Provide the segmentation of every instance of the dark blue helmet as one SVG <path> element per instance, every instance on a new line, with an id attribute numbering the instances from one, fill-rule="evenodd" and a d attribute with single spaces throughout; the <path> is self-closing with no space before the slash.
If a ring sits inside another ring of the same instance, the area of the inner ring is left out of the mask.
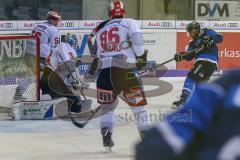
<path id="1" fill-rule="evenodd" d="M 198 22 L 196 21 L 194 21 L 188 24 L 186 29 L 187 31 L 188 32 L 189 32 L 194 29 L 199 31 L 200 33 L 201 28 L 201 24 Z"/>

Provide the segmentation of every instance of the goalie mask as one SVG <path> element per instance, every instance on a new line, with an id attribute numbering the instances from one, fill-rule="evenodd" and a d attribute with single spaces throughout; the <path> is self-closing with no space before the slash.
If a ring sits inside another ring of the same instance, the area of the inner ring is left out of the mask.
<path id="1" fill-rule="evenodd" d="M 63 42 L 68 43 L 72 48 L 76 49 L 78 45 L 78 40 L 76 36 L 77 35 L 72 35 L 69 33 L 66 35 L 62 35 L 61 39 L 62 41 Z"/>
<path id="2" fill-rule="evenodd" d="M 126 14 L 125 9 L 123 2 L 119 0 L 115 0 L 115 1 L 110 3 L 109 10 L 109 17 L 112 18 L 123 18 L 125 15 Z"/>

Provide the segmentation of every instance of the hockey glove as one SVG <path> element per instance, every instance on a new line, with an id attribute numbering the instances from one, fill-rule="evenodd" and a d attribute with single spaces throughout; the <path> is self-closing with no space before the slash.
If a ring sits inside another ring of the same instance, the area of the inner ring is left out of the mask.
<path id="1" fill-rule="evenodd" d="M 185 60 L 190 61 L 194 58 L 194 53 L 188 52 L 179 52 L 181 53 L 176 53 L 174 56 L 174 58 L 176 62 L 180 62 Z"/>
<path id="2" fill-rule="evenodd" d="M 71 82 L 71 85 L 74 90 L 80 89 L 79 88 L 79 84 L 77 80 L 75 80 Z"/>
<path id="3" fill-rule="evenodd" d="M 79 89 L 84 90 L 89 88 L 89 86 L 88 82 L 84 81 L 84 79 L 82 75 L 80 75 L 78 70 L 74 72 L 73 72 L 71 77 L 70 75 L 65 79 L 64 83 L 65 81 L 65 84 L 70 84 L 72 88 L 72 89 L 77 90 Z"/>
<path id="4" fill-rule="evenodd" d="M 138 70 L 143 70 L 141 69 L 147 65 L 147 58 L 148 50 L 145 50 L 143 55 L 138 57 L 137 56 L 137 60 L 136 65 Z"/>

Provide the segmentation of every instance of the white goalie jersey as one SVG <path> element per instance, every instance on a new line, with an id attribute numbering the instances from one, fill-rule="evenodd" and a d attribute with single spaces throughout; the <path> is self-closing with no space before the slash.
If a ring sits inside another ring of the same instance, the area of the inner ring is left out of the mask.
<path id="1" fill-rule="evenodd" d="M 55 70 L 62 79 L 67 86 L 69 86 L 73 83 L 71 82 L 77 81 L 79 85 L 79 87 L 86 88 L 88 87 L 88 83 L 87 85 L 83 80 L 83 76 L 81 74 L 80 76 L 79 66 L 81 62 L 80 61 L 77 57 L 77 53 L 76 52 L 68 43 L 62 42 L 60 43 L 59 43 L 55 50 L 49 57 L 49 63 L 48 65 L 54 70 Z"/>
<path id="2" fill-rule="evenodd" d="M 56 70 L 58 68 L 66 62 L 66 63 L 71 61 L 76 58 L 77 58 L 77 54 L 75 50 L 67 43 L 63 42 L 62 42 L 58 44 L 54 52 L 49 56 L 50 60 L 51 61 L 49 61 L 52 68 L 52 69 Z"/>
<path id="3" fill-rule="evenodd" d="M 98 49 L 97 51 L 97 55 L 100 59 L 102 63 L 102 67 L 100 68 L 107 68 L 111 67 L 112 63 L 112 60 L 115 59 L 126 61 L 128 63 L 132 64 L 136 63 L 136 56 L 140 56 L 143 55 L 144 51 L 144 43 L 143 39 L 142 32 L 136 21 L 132 19 L 128 19 L 122 18 L 124 19 L 114 19 L 108 22 L 97 34 L 96 40 L 97 40 Z"/>
<path id="4" fill-rule="evenodd" d="M 32 31 L 32 35 L 39 35 L 40 37 L 40 57 L 47 58 L 52 51 L 53 53 L 55 49 L 60 42 L 60 31 L 53 25 L 47 22 L 40 24 L 35 27 Z"/>

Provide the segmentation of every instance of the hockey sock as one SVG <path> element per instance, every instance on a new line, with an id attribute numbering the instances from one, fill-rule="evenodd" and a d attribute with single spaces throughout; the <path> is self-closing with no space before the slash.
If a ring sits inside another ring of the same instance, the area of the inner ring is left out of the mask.
<path id="1" fill-rule="evenodd" d="M 101 114 L 102 116 L 100 118 L 100 124 L 101 128 L 108 128 L 111 133 L 112 133 L 114 124 L 114 114 L 115 108 L 116 108 L 118 104 L 118 100 L 116 99 L 115 101 L 109 104 L 101 104 Z"/>
<path id="2" fill-rule="evenodd" d="M 138 107 L 131 107 L 131 109 L 135 116 L 135 122 L 138 129 L 140 133 L 143 131 L 148 130 L 150 124 L 150 120 L 146 109 L 145 106 L 140 106 Z"/>
<path id="3" fill-rule="evenodd" d="M 191 93 L 195 86 L 196 82 L 196 81 L 189 77 L 187 77 L 184 83 L 183 89 L 186 90 L 187 90 Z"/>
<path id="4" fill-rule="evenodd" d="M 100 122 L 101 129 L 104 128 L 108 128 L 111 133 L 113 132 L 114 118 L 114 111 L 111 111 L 107 113 L 102 116 L 101 115 Z"/>

